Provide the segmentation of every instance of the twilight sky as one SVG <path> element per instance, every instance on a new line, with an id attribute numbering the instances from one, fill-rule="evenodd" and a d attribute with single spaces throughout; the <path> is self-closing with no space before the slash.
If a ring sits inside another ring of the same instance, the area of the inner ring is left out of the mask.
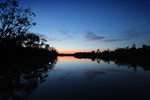
<path id="1" fill-rule="evenodd" d="M 37 16 L 33 20 L 37 22 L 36 26 L 31 28 L 30 31 L 35 33 L 42 37 L 46 38 L 49 44 L 57 49 L 59 53 L 73 53 L 79 51 L 90 51 L 99 49 L 101 50 L 108 49 L 112 50 L 118 47 L 122 47 L 131 46 L 134 42 L 136 45 L 136 47 L 140 47 L 144 44 L 150 45 L 150 0 L 21 0 L 20 5 L 25 8 L 30 6 L 32 10 Z"/>

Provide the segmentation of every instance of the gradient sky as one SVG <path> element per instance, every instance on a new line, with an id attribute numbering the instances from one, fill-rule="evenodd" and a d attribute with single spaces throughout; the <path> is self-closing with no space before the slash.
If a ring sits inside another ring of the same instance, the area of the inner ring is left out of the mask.
<path id="1" fill-rule="evenodd" d="M 20 5 L 25 8 L 30 6 L 32 10 L 37 16 L 33 20 L 37 22 L 37 26 L 31 28 L 30 31 L 35 33 L 42 37 L 46 38 L 49 44 L 57 49 L 59 53 L 73 53 L 79 51 L 90 51 L 99 49 L 102 50 L 108 49 L 112 50 L 118 47 L 124 47 L 129 46 L 131 47 L 134 42 L 136 47 L 140 47 L 144 44 L 150 45 L 150 0 L 21 0 Z"/>

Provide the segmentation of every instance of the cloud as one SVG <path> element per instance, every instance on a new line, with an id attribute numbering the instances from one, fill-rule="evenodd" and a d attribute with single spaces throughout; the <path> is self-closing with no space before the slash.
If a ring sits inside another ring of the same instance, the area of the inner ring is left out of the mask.
<path id="1" fill-rule="evenodd" d="M 85 41 L 93 41 L 106 42 L 113 42 L 122 41 L 129 40 L 132 39 L 128 37 L 120 38 L 107 38 L 103 36 L 99 36 L 96 34 L 90 31 L 89 30 L 86 34 L 86 36 L 84 38 Z"/>
<path id="2" fill-rule="evenodd" d="M 138 31 L 136 29 L 132 28 L 130 29 L 129 29 L 125 31 L 122 32 L 124 37 L 131 38 L 129 39 L 141 37 L 145 35 L 150 34 L 150 30 Z"/>
<path id="3" fill-rule="evenodd" d="M 60 33 L 64 35 L 65 35 L 65 39 L 73 40 L 74 39 L 70 34 L 69 36 L 69 31 L 67 30 L 59 30 Z"/>
<path id="4" fill-rule="evenodd" d="M 62 39 L 52 38 L 48 38 L 46 35 L 38 33 L 35 34 L 41 38 L 39 39 L 43 39 L 43 38 L 47 40 L 48 41 L 55 41 L 60 42 L 64 40 Z"/>
<path id="5" fill-rule="evenodd" d="M 66 37 L 62 39 L 54 38 L 49 38 L 45 39 L 48 41 L 55 42 L 60 42 L 68 40 L 72 40 L 72 38 Z"/>
<path id="6" fill-rule="evenodd" d="M 40 37 L 40 39 L 44 38 L 45 39 L 48 41 L 55 41 L 60 42 L 64 40 L 62 39 L 52 38 L 48 38 L 46 35 L 38 33 L 35 34 Z"/>
<path id="7" fill-rule="evenodd" d="M 49 41 L 53 41 L 60 42 L 65 41 L 63 39 L 51 38 L 45 40 Z"/>
<path id="8" fill-rule="evenodd" d="M 150 28 L 150 21 L 145 21 L 143 26 L 141 27 L 148 27 L 149 29 L 150 30 L 149 26 Z"/>
<path id="9" fill-rule="evenodd" d="M 58 38 L 50 38 L 43 34 L 37 33 L 35 34 L 37 35 L 41 38 L 40 39 L 44 38 L 45 39 L 48 41 L 55 42 L 60 42 L 68 40 L 73 40 L 74 38 L 70 35 L 67 33 L 65 33 L 70 31 L 64 30 L 60 30 L 59 32 L 64 35 L 66 36 L 61 38 L 62 39 Z"/>
<path id="10" fill-rule="evenodd" d="M 138 37 L 140 33 L 138 32 L 133 28 L 129 29 L 123 32 L 123 34 L 127 37 L 131 37 L 129 38 L 134 37 Z"/>
<path id="11" fill-rule="evenodd" d="M 85 41 L 100 41 L 104 39 L 106 38 L 102 36 L 97 36 L 97 35 L 90 31 L 89 30 L 86 34 L 85 39 Z"/>
<path id="12" fill-rule="evenodd" d="M 102 40 L 102 42 L 114 42 L 121 41 L 130 40 L 132 38 L 124 38 L 120 39 L 110 39 Z"/>
<path id="13" fill-rule="evenodd" d="M 99 30 L 101 31 L 98 31 L 98 33 L 108 33 L 108 31 L 103 30 Z"/>
<path id="14" fill-rule="evenodd" d="M 113 42 L 125 41 L 130 40 L 136 38 L 142 37 L 142 36 L 150 34 L 150 30 L 147 30 L 141 31 L 134 28 L 130 28 L 130 29 L 123 31 L 119 31 L 119 33 L 122 33 L 120 35 L 116 37 L 117 38 L 110 36 L 112 37 L 107 36 L 109 37 L 103 36 L 98 35 L 91 31 L 86 32 L 85 36 L 84 37 L 84 41 L 91 41 L 106 42 L 110 42 L 108 43 Z M 97 33 L 101 34 L 105 33 L 109 34 L 108 31 L 100 31 Z M 145 23 L 148 25 L 149 25 L 149 22 Z"/>
<path id="15" fill-rule="evenodd" d="M 67 33 L 70 31 L 66 30 L 59 30 L 60 33 L 67 36 L 69 35 Z"/>

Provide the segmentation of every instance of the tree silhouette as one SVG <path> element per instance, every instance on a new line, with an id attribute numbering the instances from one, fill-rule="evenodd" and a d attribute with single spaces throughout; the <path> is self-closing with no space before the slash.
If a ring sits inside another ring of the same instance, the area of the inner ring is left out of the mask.
<path id="1" fill-rule="evenodd" d="M 40 39 L 38 38 L 40 37 L 32 33 L 30 33 L 26 35 L 26 39 L 25 43 L 26 47 L 29 47 L 38 48 Z"/>
<path id="2" fill-rule="evenodd" d="M 35 15 L 30 8 L 24 9 L 19 7 L 19 0 L 0 0 L 0 49 L 0 55 L 1 55 L 0 59 L 1 63 L 11 62 L 16 61 L 21 61 L 27 59 L 31 59 L 39 57 L 56 57 L 57 54 L 56 49 L 48 49 L 50 48 L 49 45 L 45 45 L 46 39 L 40 39 L 36 34 L 28 32 L 28 31 L 31 27 L 36 25 L 36 23 L 32 21 L 32 17 L 33 19 L 35 16 Z"/>
<path id="3" fill-rule="evenodd" d="M 18 36 L 23 35 L 27 32 L 30 27 L 36 25 L 36 23 L 31 21 L 31 19 L 36 16 L 35 15 L 31 10 L 30 8 L 25 9 L 19 8 L 18 4 L 18 0 L 4 0 L 4 2 L 1 2 L 0 5 L 0 39 L 6 38 L 6 37 L 10 38 L 14 38 Z"/>
<path id="4" fill-rule="evenodd" d="M 43 48 L 41 47 L 45 45 L 45 42 L 47 42 L 47 40 L 43 38 L 41 40 L 40 47 Z"/>
<path id="5" fill-rule="evenodd" d="M 96 54 L 100 53 L 100 49 L 97 49 L 96 53 L 98 53 Z"/>
<path id="6" fill-rule="evenodd" d="M 134 43 L 131 47 L 127 46 L 128 47 L 114 49 L 113 51 L 108 50 L 110 49 L 105 50 L 102 52 L 97 53 L 99 50 L 99 48 L 95 54 L 93 51 L 89 52 L 78 52 L 74 54 L 74 57 L 81 59 L 82 58 L 89 58 L 93 60 L 91 61 L 95 61 L 92 59 L 96 59 L 96 60 L 99 64 L 101 62 L 97 60 L 98 59 L 100 59 L 104 61 L 104 62 L 108 62 L 109 63 L 110 61 L 114 61 L 116 63 L 114 64 L 121 65 L 125 65 L 129 67 L 134 67 L 135 72 L 138 65 L 139 66 L 140 66 L 144 68 L 144 70 L 150 70 L 149 66 L 150 66 L 149 60 L 150 58 L 150 46 L 148 45 L 143 44 L 141 48 L 136 48 L 136 46 Z"/>
<path id="7" fill-rule="evenodd" d="M 22 44 L 21 42 L 23 42 L 25 38 L 24 37 L 24 36 L 27 32 L 29 28 L 37 24 L 34 22 L 32 22 L 32 18 L 36 16 L 35 15 L 31 10 L 30 8 L 24 9 L 20 8 L 18 4 L 19 2 L 19 0 L 2 0 L 4 1 L 0 1 L 0 46 L 5 49 L 1 52 L 7 51 L 6 54 L 8 54 L 8 61 L 11 60 L 14 53 L 16 49 L 16 46 Z"/>
<path id="8" fill-rule="evenodd" d="M 45 44 L 45 49 L 48 50 L 50 46 L 48 45 L 50 44 Z"/>

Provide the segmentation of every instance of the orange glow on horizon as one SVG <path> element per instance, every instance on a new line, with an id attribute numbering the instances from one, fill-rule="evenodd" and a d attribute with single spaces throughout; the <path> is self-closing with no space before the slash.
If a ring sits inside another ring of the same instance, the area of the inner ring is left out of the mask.
<path id="1" fill-rule="evenodd" d="M 88 51 L 84 50 L 86 51 L 80 50 L 71 50 L 59 49 L 58 52 L 60 54 L 73 54 L 77 52 L 90 52 L 92 51 Z"/>
<path id="2" fill-rule="evenodd" d="M 74 51 L 58 51 L 59 54 L 73 54 L 77 52 Z"/>
<path id="3" fill-rule="evenodd" d="M 90 50 L 92 51 L 88 50 L 71 50 L 59 49 L 58 52 L 60 54 L 73 54 L 77 52 L 88 52 L 95 51 L 96 52 L 98 50 Z M 100 52 L 103 52 L 105 50 L 100 50 Z"/>

